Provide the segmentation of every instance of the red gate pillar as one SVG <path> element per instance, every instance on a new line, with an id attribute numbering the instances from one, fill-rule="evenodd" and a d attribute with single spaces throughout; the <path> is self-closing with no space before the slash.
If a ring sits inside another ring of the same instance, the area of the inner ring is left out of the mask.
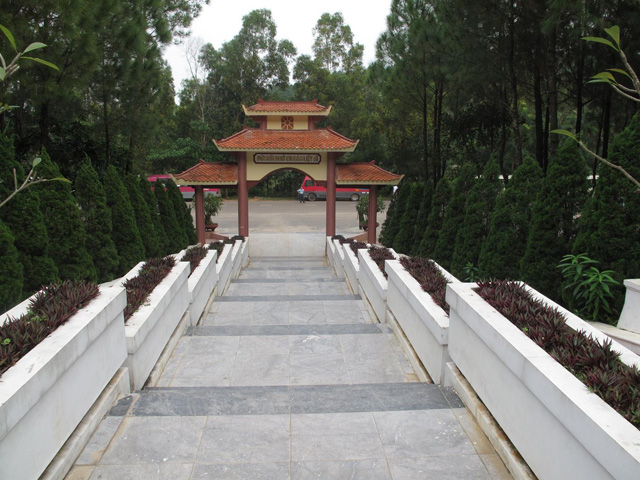
<path id="1" fill-rule="evenodd" d="M 333 236 L 336 232 L 335 208 L 336 196 L 336 184 L 335 179 L 336 161 L 336 157 L 334 153 L 330 152 L 327 155 L 327 179 L 326 210 L 326 236 Z"/>
<path id="2" fill-rule="evenodd" d="M 367 235 L 367 241 L 371 244 L 375 244 L 377 239 L 377 186 L 372 184 L 369 188 L 368 220 Z"/>
<path id="3" fill-rule="evenodd" d="M 238 234 L 246 237 L 249 235 L 248 196 L 247 175 L 246 152 L 240 152 L 237 157 L 238 161 Z"/>
<path id="4" fill-rule="evenodd" d="M 201 245 L 205 245 L 206 241 L 205 236 L 205 224 L 204 201 L 204 189 L 202 185 L 194 185 L 195 191 L 195 206 L 196 228 L 197 235 L 198 241 Z"/>

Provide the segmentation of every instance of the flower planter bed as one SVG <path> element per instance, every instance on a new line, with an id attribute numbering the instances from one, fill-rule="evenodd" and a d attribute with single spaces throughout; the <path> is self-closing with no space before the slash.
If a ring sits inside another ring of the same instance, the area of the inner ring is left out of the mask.
<path id="1" fill-rule="evenodd" d="M 224 243 L 220 241 L 214 241 L 209 244 L 208 249 L 212 251 L 215 250 L 217 253 L 216 262 L 217 264 L 220 259 L 221 255 L 224 248 Z"/>
<path id="2" fill-rule="evenodd" d="M 238 277 L 242 263 L 242 248 L 244 243 L 243 240 L 237 239 L 233 247 L 231 255 L 232 261 L 232 267 L 231 278 L 235 279 Z"/>
<path id="3" fill-rule="evenodd" d="M 357 250 L 353 250 L 352 246 L 356 243 L 361 244 L 362 248 L 366 248 L 366 244 L 359 242 L 353 242 L 355 243 L 343 244 L 342 246 L 343 250 L 345 279 L 346 277 L 348 285 L 353 294 L 359 294 L 360 289 L 358 277 L 360 269 L 357 254 Z"/>
<path id="4" fill-rule="evenodd" d="M 189 278 L 191 276 L 208 253 L 208 248 L 198 245 L 191 247 L 187 248 L 184 254 L 179 261 L 190 263 L 190 269 Z"/>
<path id="5" fill-rule="evenodd" d="M 530 339 L 515 325 L 480 297 L 474 290 L 476 284 L 449 284 L 447 288 L 447 300 L 450 306 L 449 352 L 453 360 L 536 475 L 542 479 L 569 478 L 592 479 L 619 478 L 640 478 L 640 432 L 596 395 L 590 392 L 584 384 Z M 567 320 L 566 325 L 573 330 L 583 330 L 603 345 L 607 337 L 580 319 L 532 289 L 526 288 L 535 298 L 550 308 L 559 310 Z M 628 365 L 640 366 L 640 358 L 617 343 L 612 348 L 622 353 L 620 360 Z"/>
<path id="6" fill-rule="evenodd" d="M 335 273 L 338 278 L 344 278 L 345 274 L 344 269 L 344 253 L 340 239 L 334 239 L 332 241 L 334 245 L 334 261 L 333 265 Z"/>
<path id="7" fill-rule="evenodd" d="M 138 390 L 142 388 L 171 336 L 187 310 L 190 298 L 188 288 L 189 263 L 179 262 L 153 290 L 146 300 L 131 316 L 126 322 L 125 329 L 128 356 L 125 364 L 129 369 L 132 390 Z"/>
<path id="8" fill-rule="evenodd" d="M 194 326 L 197 324 L 216 286 L 217 280 L 217 273 L 216 269 L 217 253 L 216 249 L 204 249 L 208 252 L 196 268 L 192 270 L 188 278 L 188 288 L 190 299 L 189 311 L 190 319 L 190 325 Z"/>
<path id="9" fill-rule="evenodd" d="M 380 248 L 382 251 L 382 247 L 371 247 L 369 250 L 358 250 L 359 260 L 359 275 L 358 277 L 361 288 L 379 322 L 385 322 L 387 305 L 387 296 L 388 282 L 383 273 L 371 257 L 370 249 L 375 248 Z M 390 252 L 391 259 L 397 259 L 397 254 L 391 249 L 383 249 Z"/>
<path id="10" fill-rule="evenodd" d="M 421 285 L 402 264 L 412 260 L 425 261 L 427 259 L 411 259 L 404 257 L 400 261 L 394 260 L 386 261 L 385 269 L 388 275 L 388 283 L 387 300 L 388 306 L 413 348 L 416 354 L 435 383 L 441 383 L 445 370 L 446 362 L 450 361 L 448 352 L 449 334 L 449 316 L 447 310 L 443 308 L 441 303 L 435 301 L 431 294 L 426 292 Z M 458 280 L 440 267 L 433 261 L 431 267 L 437 270 L 435 283 L 439 283 L 438 287 L 445 287 L 447 282 L 458 282 Z M 441 300 L 444 301 L 444 288 L 442 288 Z M 427 283 L 433 279 L 429 278 L 421 283 Z"/>
<path id="11" fill-rule="evenodd" d="M 231 277 L 232 265 L 233 267 L 231 253 L 234 245 L 225 243 L 222 252 L 218 257 L 218 260 L 216 264 L 216 271 L 218 279 L 216 289 L 216 295 L 221 296 L 223 295 L 230 281 Z"/>
<path id="12" fill-rule="evenodd" d="M 46 468 L 76 428 L 114 376 L 126 358 L 123 313 L 126 303 L 126 293 L 122 287 L 102 288 L 100 295 L 75 313 L 66 323 L 55 330 L 3 374 L 0 386 L 0 478 L 38 478 Z M 8 317 L 14 318 L 27 312 L 29 298 L 0 317 L 0 322 L 5 323 Z"/>

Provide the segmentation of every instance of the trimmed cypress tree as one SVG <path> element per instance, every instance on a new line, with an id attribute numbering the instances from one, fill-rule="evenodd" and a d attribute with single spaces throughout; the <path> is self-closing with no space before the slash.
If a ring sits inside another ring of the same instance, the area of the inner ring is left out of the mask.
<path id="1" fill-rule="evenodd" d="M 107 206 L 107 201 L 105 191 L 96 171 L 89 160 L 79 170 L 75 180 L 75 195 L 82 212 L 87 235 L 86 242 L 87 249 L 92 258 L 97 271 L 98 282 L 104 282 L 112 280 L 118 271 L 119 261 L 118 252 L 112 236 L 112 221 L 111 212 Z"/>
<path id="2" fill-rule="evenodd" d="M 157 202 L 160 219 L 166 235 L 167 241 L 166 245 L 167 249 L 166 254 L 177 253 L 186 245 L 186 241 L 183 230 L 180 227 L 176 218 L 174 209 L 162 182 L 157 181 L 154 186 L 154 192 Z"/>
<path id="3" fill-rule="evenodd" d="M 555 157 L 551 161 L 547 173 L 533 207 L 531 225 L 524 256 L 521 262 L 520 278 L 550 298 L 558 300 L 561 281 L 561 273 L 557 266 L 564 255 L 570 252 L 577 233 L 577 216 L 582 210 L 588 193 L 587 166 L 577 144 L 572 140 L 566 140 Z"/>
<path id="4" fill-rule="evenodd" d="M 387 213 L 387 218 L 385 222 L 386 228 L 384 228 L 384 238 L 381 233 L 380 243 L 387 247 L 391 248 L 400 229 L 400 225 L 411 191 L 411 184 L 403 184 L 396 193 L 396 201 L 393 213 L 390 217 L 390 212 Z"/>
<path id="5" fill-rule="evenodd" d="M 431 208 L 434 193 L 433 188 L 433 184 L 430 182 L 426 182 L 423 186 L 422 198 L 419 210 L 416 219 L 412 239 L 412 244 L 409 253 L 414 256 L 418 254 L 418 253 L 422 238 L 424 235 L 428 225 L 428 219 Z"/>
<path id="6" fill-rule="evenodd" d="M 615 273 L 615 277 L 619 282 L 626 278 L 638 278 L 640 274 L 640 243 L 638 235 L 640 231 L 640 197 L 634 185 L 620 173 L 605 165 L 600 165 L 598 169 L 598 178 L 593 197 L 588 202 L 580 221 L 579 232 L 573 248 L 575 254 L 587 252 L 589 257 L 600 262 L 599 269 L 612 269 Z M 610 150 L 610 160 L 626 169 L 635 178 L 640 178 L 640 119 L 637 114 L 625 129 L 615 137 Z"/>
<path id="7" fill-rule="evenodd" d="M 14 238 L 9 228 L 0 220 L 0 264 L 3 266 L 0 269 L 0 312 L 4 312 L 18 303 L 22 299 L 23 281 L 23 267 L 19 260 L 19 256 L 18 251 L 14 244 Z"/>
<path id="8" fill-rule="evenodd" d="M 427 226 L 418 248 L 416 255 L 424 258 L 428 258 L 432 256 L 443 224 L 446 210 L 452 194 L 451 185 L 448 179 L 442 178 L 437 185 L 432 200 L 427 222 Z"/>
<path id="9" fill-rule="evenodd" d="M 391 222 L 395 214 L 397 195 L 393 195 L 391 199 L 390 203 L 387 209 L 385 220 L 381 227 L 379 238 L 380 243 L 384 244 L 384 238 L 386 238 L 386 233 Z"/>
<path id="10" fill-rule="evenodd" d="M 137 226 L 141 236 L 145 251 L 145 258 L 149 258 L 162 256 L 161 237 L 158 236 L 147 203 L 143 197 L 141 182 L 138 178 L 130 174 L 125 176 L 125 185 L 129 194 L 132 205 L 134 205 L 134 212 Z M 141 180 L 147 183 L 147 180 Z"/>
<path id="11" fill-rule="evenodd" d="M 484 278 L 495 278 L 517 280 L 519 276 L 519 264 L 524 254 L 531 221 L 533 205 L 542 183 L 543 173 L 538 163 L 528 156 L 520 167 L 516 169 L 504 192 L 499 195 L 496 201 L 496 206 L 491 218 L 488 235 L 483 243 L 478 265 L 480 273 Z"/>
<path id="12" fill-rule="evenodd" d="M 160 218 L 157 201 L 150 182 L 145 179 L 142 179 L 139 184 L 142 196 L 148 208 L 150 218 L 157 240 L 158 252 L 153 256 L 162 256 L 172 252 L 170 248 L 169 249 L 168 240 Z"/>
<path id="13" fill-rule="evenodd" d="M 503 184 L 499 178 L 500 171 L 496 162 L 492 160 L 485 165 L 481 178 L 477 180 L 468 195 L 465 204 L 465 212 L 464 219 L 457 234 L 451 270 L 455 276 L 463 276 L 465 265 L 469 262 L 477 266 L 483 241 L 487 237 L 489 230 L 490 217 L 493 212 L 496 198 L 503 188 Z"/>
<path id="14" fill-rule="evenodd" d="M 447 206 L 443 222 L 433 255 L 433 259 L 446 269 L 449 270 L 451 266 L 457 233 L 464 220 L 466 199 L 469 192 L 475 183 L 475 167 L 470 164 L 466 164 L 461 167 L 453 186 L 451 198 Z"/>
<path id="15" fill-rule="evenodd" d="M 166 184 L 166 188 L 167 194 L 174 208 L 176 219 L 181 228 L 184 233 L 185 243 L 183 244 L 183 248 L 189 245 L 193 245 L 198 243 L 198 241 L 190 210 L 189 210 L 179 189 L 173 181 L 168 181 Z"/>
<path id="16" fill-rule="evenodd" d="M 411 185 L 409 194 L 402 218 L 400 220 L 398 231 L 394 239 L 392 248 L 397 252 L 406 254 L 410 253 L 414 242 L 413 238 L 416 222 L 423 196 L 424 186 L 422 183 L 415 183 Z"/>
<path id="17" fill-rule="evenodd" d="M 107 198 L 107 205 L 111 209 L 113 226 L 112 235 L 119 255 L 118 274 L 123 275 L 145 257 L 144 247 L 135 220 L 135 216 L 128 193 L 122 181 L 118 172 L 114 166 L 110 165 L 107 169 L 104 180 L 104 184 Z"/>
<path id="18" fill-rule="evenodd" d="M 50 242 L 50 255 L 57 267 L 59 278 L 63 280 L 79 280 L 84 279 L 96 281 L 97 273 L 91 257 L 86 248 L 86 233 L 80 210 L 69 183 L 56 181 L 37 185 L 31 188 L 37 189 L 40 199 L 41 210 L 43 214 Z M 38 175 L 44 178 L 53 178 L 61 176 L 59 168 L 50 158 L 43 147 L 41 155 L 42 162 L 38 167 Z"/>
<path id="19" fill-rule="evenodd" d="M 43 284 L 51 283 L 57 279 L 58 271 L 54 261 L 49 255 L 49 238 L 44 218 L 40 206 L 40 198 L 35 188 L 28 188 L 17 195 L 4 208 L 0 209 L 0 218 L 11 231 L 15 241 L 15 246 L 18 250 L 19 260 L 23 267 L 23 287 L 22 292 L 25 297 L 40 289 Z M 21 184 L 26 176 L 20 163 L 15 160 L 13 144 L 11 140 L 4 135 L 0 135 L 0 198 L 7 198 L 12 191 L 13 179 L 13 169 L 15 169 L 17 181 Z"/>

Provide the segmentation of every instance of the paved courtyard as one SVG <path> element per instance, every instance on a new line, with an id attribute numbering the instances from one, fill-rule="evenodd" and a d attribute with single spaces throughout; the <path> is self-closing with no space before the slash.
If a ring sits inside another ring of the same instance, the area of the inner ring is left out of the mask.
<path id="1" fill-rule="evenodd" d="M 187 328 L 157 385 L 125 397 L 107 415 L 66 479 L 70 480 L 101 479 L 322 479 L 509 479 L 509 475 L 483 433 L 451 389 L 420 382 L 389 326 L 373 323 L 360 297 L 351 293 L 343 280 L 334 277 L 322 257 L 258 257 L 231 283 L 225 296 L 218 298 L 198 326 Z"/>

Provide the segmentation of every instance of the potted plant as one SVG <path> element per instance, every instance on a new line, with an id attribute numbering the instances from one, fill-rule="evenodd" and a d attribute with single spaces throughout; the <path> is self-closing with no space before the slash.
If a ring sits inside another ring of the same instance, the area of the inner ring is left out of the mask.
<path id="1" fill-rule="evenodd" d="M 366 231 L 368 227 L 369 198 L 368 194 L 362 195 L 356 205 L 356 209 L 358 213 L 359 223 L 359 228 Z M 384 200 L 379 196 L 377 196 L 376 209 L 376 213 L 382 213 L 385 208 Z M 380 223 L 376 223 L 376 227 L 378 227 Z"/>
<path id="2" fill-rule="evenodd" d="M 215 217 L 222 207 L 223 203 L 223 197 L 210 194 L 204 196 L 205 229 L 205 230 L 213 233 L 218 226 L 218 224 L 213 222 L 213 217 Z"/>

